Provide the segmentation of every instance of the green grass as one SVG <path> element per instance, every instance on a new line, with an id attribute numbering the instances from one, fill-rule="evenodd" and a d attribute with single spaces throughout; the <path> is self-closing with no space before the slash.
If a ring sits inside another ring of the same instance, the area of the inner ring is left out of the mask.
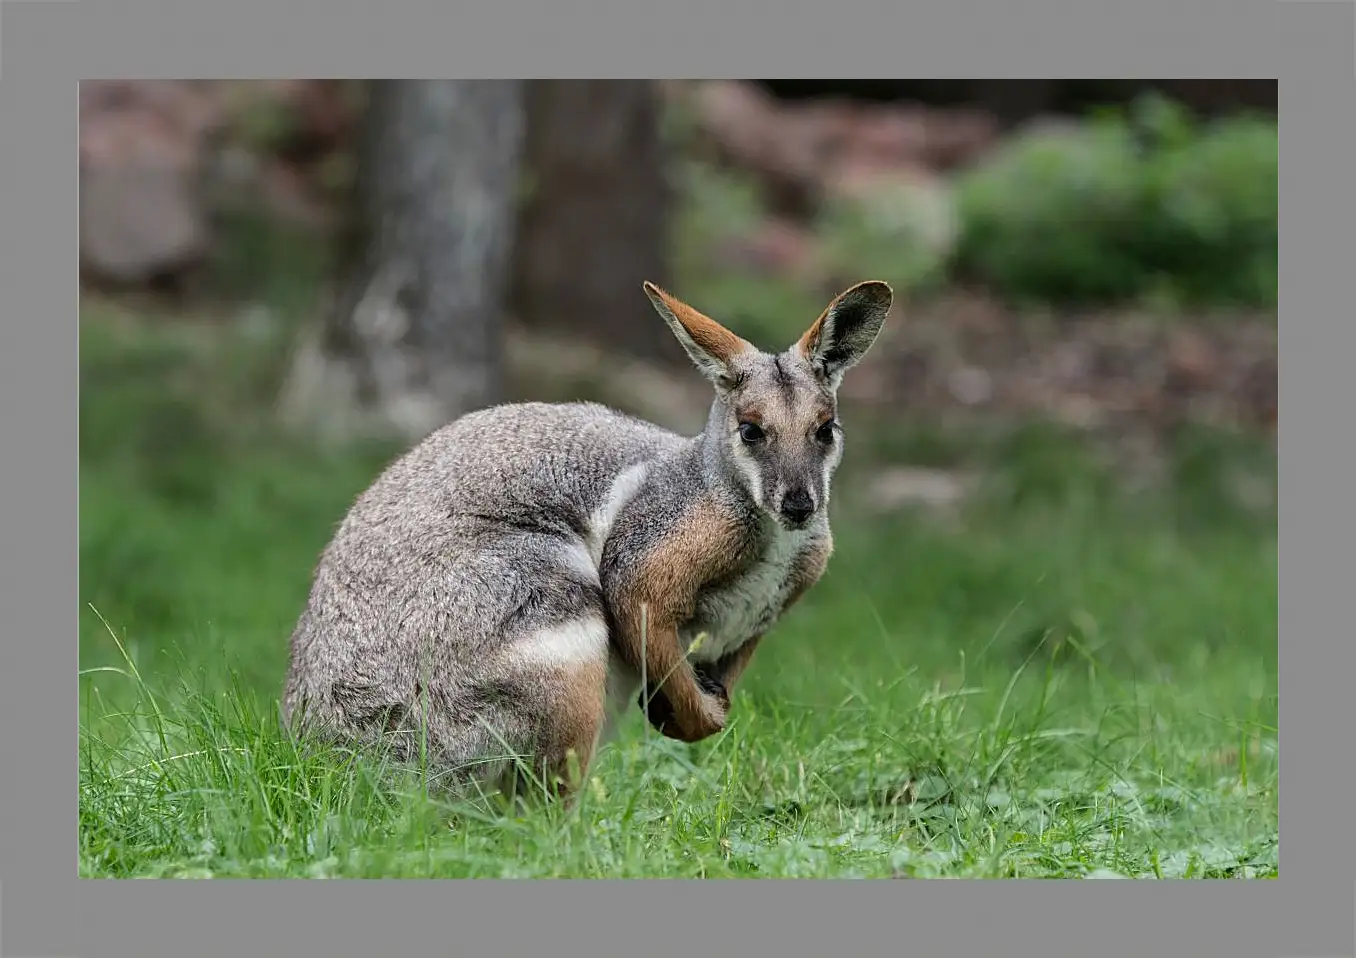
<path id="1" fill-rule="evenodd" d="M 920 447 L 984 470 L 986 484 L 960 514 L 872 516 L 853 490 L 876 458 L 910 446 L 907 420 L 888 435 L 854 428 L 836 506 L 838 551 L 827 576 L 769 638 L 737 693 L 728 732 L 691 748 L 655 737 L 635 714 L 619 742 L 601 753 L 576 809 L 507 813 L 479 806 L 448 807 L 366 759 L 296 746 L 282 731 L 276 710 L 289 630 L 304 600 L 315 557 L 352 499 L 392 452 L 322 453 L 272 436 L 260 406 L 278 368 L 276 343 L 217 328 L 125 324 L 88 310 L 82 331 L 79 863 L 82 876 L 511 877 L 771 877 L 994 876 L 1275 877 L 1277 873 L 1276 516 L 1228 505 L 1226 475 L 1269 462 L 1243 441 L 1185 434 L 1172 487 L 1132 496 L 1073 439 L 1037 425 L 994 443 L 923 434 Z"/>

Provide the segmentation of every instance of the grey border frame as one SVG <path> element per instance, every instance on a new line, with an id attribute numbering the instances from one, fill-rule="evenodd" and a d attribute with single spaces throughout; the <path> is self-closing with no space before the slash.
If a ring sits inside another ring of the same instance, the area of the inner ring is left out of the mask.
<path id="1" fill-rule="evenodd" d="M 594 951 L 634 937 L 639 953 L 854 953 L 880 950 L 968 955 L 1017 950 L 1046 954 L 1353 955 L 1352 733 L 1346 721 L 1353 698 L 1345 523 L 1332 520 L 1354 480 L 1345 431 L 1301 427 L 1346 408 L 1347 338 L 1353 311 L 1353 3 L 1316 0 L 1224 0 L 1157 4 L 1025 3 L 820 6 L 604 3 L 572 8 L 546 0 L 461 6 L 437 3 L 331 4 L 313 0 L 213 4 L 0 0 L 0 170 L 3 318 L 0 341 L 0 403 L 9 451 L 3 508 L 5 641 L 0 642 L 0 869 L 4 955 L 179 955 L 447 953 L 521 955 L 562 948 Z M 1161 884 L 878 882 L 649 888 L 646 883 L 447 883 L 339 884 L 76 882 L 74 856 L 76 712 L 70 694 L 76 670 L 73 587 L 76 577 L 76 81 L 82 77 L 149 76 L 575 75 L 585 63 L 599 75 L 771 75 L 831 69 L 837 59 L 846 73 L 872 63 L 922 76 L 1027 75 L 1043 67 L 1070 76 L 1243 76 L 1279 78 L 1283 140 L 1283 338 L 1288 348 L 1283 515 L 1285 552 L 1311 571 L 1291 575 L 1280 607 L 1287 650 L 1288 803 L 1285 877 L 1276 882 L 1192 882 L 1179 889 Z M 674 916 L 702 909 L 697 941 L 672 931 Z"/>

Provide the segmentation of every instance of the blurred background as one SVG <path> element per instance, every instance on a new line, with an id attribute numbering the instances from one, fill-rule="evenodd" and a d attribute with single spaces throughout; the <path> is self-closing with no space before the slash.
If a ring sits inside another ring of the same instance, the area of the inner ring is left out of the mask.
<path id="1" fill-rule="evenodd" d="M 710 395 L 640 291 L 652 279 L 767 349 L 789 345 L 840 289 L 865 278 L 891 281 L 898 298 L 883 338 L 842 388 L 848 451 L 834 501 L 839 550 L 829 575 L 751 671 L 750 692 L 841 700 L 839 685 L 817 691 L 803 680 L 822 669 L 886 679 L 909 672 L 921 686 L 1009 674 L 1025 662 L 1162 681 L 1220 714 L 1275 726 L 1277 149 L 1276 84 L 1270 81 L 312 81 L 102 81 L 80 85 L 81 667 L 119 661 L 115 632 L 147 675 L 277 699 L 288 639 L 318 553 L 355 495 L 405 446 L 463 411 L 506 399 L 597 399 L 687 432 L 701 427 Z M 1201 734 L 1202 754 L 1269 746 L 1224 726 Z"/>

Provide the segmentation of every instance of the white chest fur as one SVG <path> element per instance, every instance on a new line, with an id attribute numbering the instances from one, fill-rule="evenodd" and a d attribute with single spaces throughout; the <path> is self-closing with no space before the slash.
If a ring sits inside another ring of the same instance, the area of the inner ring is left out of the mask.
<path id="1" fill-rule="evenodd" d="M 680 635 L 686 649 L 701 632 L 708 636 L 690 656 L 695 661 L 712 662 L 733 651 L 751 638 L 769 628 L 776 619 L 792 588 L 792 569 L 798 557 L 811 542 L 815 533 L 811 530 L 789 531 L 777 528 L 762 555 L 739 577 L 700 596 L 695 618 L 682 628 Z"/>

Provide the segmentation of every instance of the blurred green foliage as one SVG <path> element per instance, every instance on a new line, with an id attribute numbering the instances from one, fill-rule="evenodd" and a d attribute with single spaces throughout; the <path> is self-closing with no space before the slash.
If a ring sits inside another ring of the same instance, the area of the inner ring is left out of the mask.
<path id="1" fill-rule="evenodd" d="M 1069 128 L 1015 137 L 988 160 L 960 176 L 957 186 L 962 234 L 955 261 L 957 272 L 975 278 L 1004 295 L 1018 300 L 1083 305 L 1142 299 L 1166 307 L 1206 306 L 1272 308 L 1277 296 L 1277 129 L 1275 120 L 1243 116 L 1202 123 L 1168 100 L 1148 97 L 1126 113 L 1112 113 Z"/>
<path id="2" fill-rule="evenodd" d="M 935 290 L 947 281 L 960 226 L 950 185 L 943 181 L 903 178 L 883 183 L 868 196 L 828 196 L 816 219 L 815 227 L 825 245 L 826 266 L 833 275 L 847 281 L 848 276 L 881 278 L 913 296 Z"/>

